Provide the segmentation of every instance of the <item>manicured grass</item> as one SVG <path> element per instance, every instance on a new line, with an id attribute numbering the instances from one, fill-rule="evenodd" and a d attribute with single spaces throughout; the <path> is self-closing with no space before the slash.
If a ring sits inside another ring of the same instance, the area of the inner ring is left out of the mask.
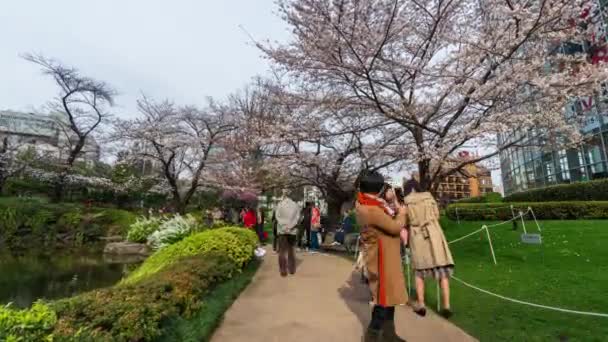
<path id="1" fill-rule="evenodd" d="M 181 318 L 172 321 L 168 323 L 167 327 L 163 329 L 165 333 L 159 341 L 178 341 L 189 342 L 208 341 L 221 322 L 224 314 L 240 294 L 247 286 L 251 281 L 261 263 L 258 259 L 254 259 L 244 268 L 243 272 L 236 275 L 231 279 L 219 285 L 207 295 L 202 307 L 196 315 L 188 320 Z"/>
<path id="2" fill-rule="evenodd" d="M 577 221 L 541 221 L 543 245 L 529 245 L 520 243 L 521 222 L 517 231 L 513 231 L 511 224 L 490 228 L 498 264 L 493 264 L 485 233 L 480 233 L 462 241 L 450 245 L 456 264 L 455 276 L 473 285 L 501 295 L 539 304 L 581 311 L 608 313 L 608 221 L 596 220 L 581 220 Z M 450 320 L 481 341 L 605 341 L 608 337 L 608 318 L 577 315 L 531 307 L 505 301 L 466 287 L 456 281 L 452 281 L 452 307 L 455 314 Z M 444 220 L 442 223 L 448 242 L 477 229 L 489 222 L 464 222 L 460 225 L 453 221 Z M 428 307 L 436 308 L 436 285 L 432 282 L 427 282 L 426 298 Z M 526 221 L 527 233 L 536 233 L 534 221 Z"/>

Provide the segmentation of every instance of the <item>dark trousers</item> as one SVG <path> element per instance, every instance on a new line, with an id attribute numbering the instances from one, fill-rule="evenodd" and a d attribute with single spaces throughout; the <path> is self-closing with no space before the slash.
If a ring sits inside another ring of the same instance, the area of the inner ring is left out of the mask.
<path id="1" fill-rule="evenodd" d="M 278 240 L 277 227 L 276 223 L 273 223 L 273 250 L 276 251 L 277 251 L 278 247 Z"/>
<path id="2" fill-rule="evenodd" d="M 304 226 L 299 229 L 298 232 L 297 242 L 299 247 L 306 247 L 310 248 L 311 238 L 311 228 L 309 224 L 308 226 Z M 302 238 L 305 233 L 306 241 L 304 245 L 302 242 Z"/>
<path id="3" fill-rule="evenodd" d="M 289 274 L 295 274 L 296 270 L 296 266 L 295 251 L 294 249 L 296 236 L 287 234 L 279 235 L 278 241 L 279 257 L 279 269 L 282 276 L 286 276 L 289 271 Z"/>
<path id="4" fill-rule="evenodd" d="M 260 224 L 256 224 L 256 233 L 258 236 L 258 238 L 261 243 L 264 242 L 263 234 L 264 230 L 264 224 L 262 223 L 258 223 Z"/>

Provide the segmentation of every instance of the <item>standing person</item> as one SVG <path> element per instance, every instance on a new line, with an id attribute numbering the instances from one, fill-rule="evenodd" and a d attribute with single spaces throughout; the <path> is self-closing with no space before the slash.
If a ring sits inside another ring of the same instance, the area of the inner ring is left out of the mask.
<path id="1" fill-rule="evenodd" d="M 379 196 L 385 187 L 384 178 L 379 172 L 367 171 L 361 175 L 359 182 L 356 207 L 357 222 L 362 226 L 361 237 L 365 267 L 374 304 L 371 321 L 364 338 L 364 342 L 377 341 L 405 341 L 396 334 L 394 320 L 395 306 L 406 304 L 407 298 L 400 254 L 400 233 L 406 222 L 406 210 L 404 206 L 396 204 L 397 210 L 394 218 L 386 211 L 387 203 Z"/>
<path id="2" fill-rule="evenodd" d="M 245 212 L 243 216 L 243 225 L 247 228 L 249 228 L 255 230 L 256 228 L 256 215 L 257 217 L 255 210 L 251 208 L 247 208 L 243 210 L 245 211 Z"/>
<path id="3" fill-rule="evenodd" d="M 312 209 L 312 202 L 306 202 L 305 206 L 302 210 L 302 215 L 301 213 L 302 221 L 301 228 L 298 233 L 298 244 L 301 248 L 305 247 L 307 251 L 310 247 L 311 237 Z M 302 245 L 302 238 L 305 233 L 306 243 Z"/>
<path id="4" fill-rule="evenodd" d="M 276 216 L 275 211 L 273 211 L 272 216 L 271 223 L 272 221 L 273 237 L 273 251 L 276 252 L 277 252 L 278 237 L 277 226 Z"/>
<path id="5" fill-rule="evenodd" d="M 319 208 L 315 204 L 311 202 L 311 248 L 318 250 L 320 246 L 321 240 L 319 237 L 321 228 L 321 213 Z"/>
<path id="6" fill-rule="evenodd" d="M 426 312 L 424 297 L 424 279 L 430 277 L 434 278 L 440 282 L 442 294 L 442 309 L 440 313 L 445 317 L 451 316 L 450 302 L 449 281 L 454 269 L 454 262 L 447 242 L 439 222 L 439 210 L 436 202 L 431 193 L 422 191 L 417 182 L 414 187 L 414 191 L 405 198 L 405 203 L 408 208 L 408 215 L 410 230 L 410 236 L 409 241 L 412 254 L 412 265 L 415 271 L 415 276 L 417 300 L 414 310 L 419 316 L 424 316 Z"/>
<path id="7" fill-rule="evenodd" d="M 279 268 L 281 276 L 286 277 L 288 273 L 293 275 L 296 271 L 296 264 L 294 247 L 297 234 L 297 227 L 300 220 L 300 207 L 292 199 L 287 196 L 287 192 L 284 190 L 283 197 L 275 210 L 275 216 L 277 223 L 278 240 L 279 260 Z"/>
<path id="8" fill-rule="evenodd" d="M 258 211 L 257 220 L 256 232 L 261 243 L 265 242 L 264 241 L 264 235 L 263 237 L 264 232 L 265 216 L 265 212 L 263 207 L 259 207 Z"/>

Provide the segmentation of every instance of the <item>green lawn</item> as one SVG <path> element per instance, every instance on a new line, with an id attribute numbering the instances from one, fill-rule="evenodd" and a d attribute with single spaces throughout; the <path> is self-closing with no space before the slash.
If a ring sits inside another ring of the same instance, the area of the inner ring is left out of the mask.
<path id="1" fill-rule="evenodd" d="M 608 221 L 542 221 L 543 245 L 528 245 L 520 243 L 521 223 L 518 231 L 512 231 L 512 224 L 492 228 L 491 232 L 498 265 L 493 264 L 485 233 L 480 233 L 462 241 L 452 244 L 451 248 L 456 264 L 455 276 L 471 284 L 501 295 L 539 304 L 581 311 L 608 313 Z M 482 341 L 608 341 L 608 318 L 576 315 L 531 307 L 505 301 L 471 289 L 453 280 L 452 285 L 452 306 L 455 314 L 450 320 Z M 448 220 L 442 222 L 448 242 L 482 227 L 482 222 L 464 222 L 460 225 Z M 430 281 L 427 285 L 427 306 L 436 308 L 436 286 Z M 529 233 L 536 232 L 534 221 L 526 222 Z"/>

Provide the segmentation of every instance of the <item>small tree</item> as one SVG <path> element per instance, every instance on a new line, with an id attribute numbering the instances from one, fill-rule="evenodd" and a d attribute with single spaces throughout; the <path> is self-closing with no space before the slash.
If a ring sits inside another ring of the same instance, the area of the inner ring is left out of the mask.
<path id="1" fill-rule="evenodd" d="M 40 66 L 44 74 L 51 77 L 59 89 L 58 97 L 49 103 L 50 109 L 56 117 L 56 123 L 59 127 L 65 139 L 60 142 L 60 147 L 67 152 L 66 157 L 59 161 L 59 171 L 55 187 L 55 200 L 62 200 L 66 179 L 73 167 L 77 159 L 81 156 L 86 145 L 90 140 L 93 134 L 109 117 L 108 108 L 113 105 L 116 92 L 106 83 L 83 75 L 75 68 L 66 66 L 58 61 L 47 58 L 43 55 L 27 54 L 22 58 Z"/>

